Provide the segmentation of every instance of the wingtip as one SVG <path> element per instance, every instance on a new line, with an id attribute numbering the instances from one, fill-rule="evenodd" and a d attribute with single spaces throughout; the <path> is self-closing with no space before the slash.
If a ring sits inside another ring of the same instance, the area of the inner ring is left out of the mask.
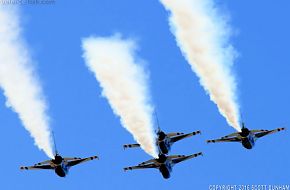
<path id="1" fill-rule="evenodd" d="M 217 141 L 215 140 L 207 140 L 207 143 L 215 143 Z"/>
<path id="2" fill-rule="evenodd" d="M 284 127 L 280 128 L 275 129 L 279 132 L 287 129 Z"/>
<path id="3" fill-rule="evenodd" d="M 201 134 L 201 131 L 200 130 L 192 132 L 192 136 L 193 135 Z"/>
<path id="4" fill-rule="evenodd" d="M 203 156 L 203 153 L 201 152 L 199 152 L 194 155 L 196 156 Z"/>
<path id="5" fill-rule="evenodd" d="M 132 167 L 126 167 L 122 169 L 125 171 L 123 172 L 127 172 L 128 170 L 132 170 Z"/>
<path id="6" fill-rule="evenodd" d="M 22 166 L 21 165 L 20 170 L 28 170 L 28 167 Z"/>
<path id="7" fill-rule="evenodd" d="M 99 160 L 99 157 L 97 156 L 93 156 L 89 158 L 92 160 L 96 159 Z"/>

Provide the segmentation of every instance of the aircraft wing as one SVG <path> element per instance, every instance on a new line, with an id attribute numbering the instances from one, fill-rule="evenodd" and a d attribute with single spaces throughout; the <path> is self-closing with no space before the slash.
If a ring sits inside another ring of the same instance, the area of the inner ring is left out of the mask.
<path id="1" fill-rule="evenodd" d="M 276 128 L 278 129 L 270 130 L 258 130 L 260 131 L 256 130 L 254 130 L 251 132 L 255 131 L 258 133 L 255 133 L 255 136 L 258 138 L 271 134 L 284 130 L 286 129 L 284 128 Z"/>
<path id="2" fill-rule="evenodd" d="M 250 130 L 252 133 L 265 132 L 270 130 L 266 130 L 260 129 L 262 130 Z"/>
<path id="3" fill-rule="evenodd" d="M 141 163 L 138 165 L 143 165 L 151 163 L 149 164 L 155 164 L 159 163 L 155 160 L 157 159 L 151 159 L 149 160 Z"/>
<path id="4" fill-rule="evenodd" d="M 174 142 L 181 140 L 185 138 L 193 136 L 198 134 L 202 134 L 201 133 L 200 131 L 196 131 L 191 133 L 186 134 L 182 134 L 178 136 L 175 137 L 171 137 L 171 141 Z"/>
<path id="5" fill-rule="evenodd" d="M 123 145 L 123 147 L 124 149 L 129 148 L 133 148 L 140 147 L 140 144 L 127 144 Z"/>
<path id="6" fill-rule="evenodd" d="M 212 140 L 208 140 L 205 142 L 209 143 L 224 142 L 240 142 L 241 140 L 241 138 L 236 137 L 228 138 L 224 138 L 223 136 L 223 138 Z"/>
<path id="7" fill-rule="evenodd" d="M 171 133 L 170 133 L 165 134 L 169 137 L 180 135 L 183 135 L 185 133 L 173 132 Z"/>
<path id="8" fill-rule="evenodd" d="M 125 171 L 139 169 L 144 169 L 153 168 L 157 168 L 160 166 L 157 164 L 144 164 L 146 165 L 142 165 L 127 167 L 125 167 L 124 170 Z"/>
<path id="9" fill-rule="evenodd" d="M 45 164 L 51 163 L 51 160 L 45 160 L 47 161 L 40 162 L 36 164 L 35 165 L 35 166 L 39 166 Z"/>
<path id="10" fill-rule="evenodd" d="M 66 157 L 62 159 L 66 160 L 64 161 L 69 161 L 82 159 L 83 158 L 73 157 Z"/>
<path id="11" fill-rule="evenodd" d="M 55 169 L 50 165 L 38 165 L 40 166 L 34 165 L 36 166 L 27 166 L 29 167 L 23 166 L 19 168 L 22 170 L 31 170 L 46 169 Z"/>
<path id="12" fill-rule="evenodd" d="M 223 137 L 220 138 L 223 139 L 231 137 L 240 137 L 240 134 L 237 132 L 230 134 Z"/>
<path id="13" fill-rule="evenodd" d="M 68 166 L 74 166 L 79 164 L 82 163 L 96 159 L 98 159 L 98 157 L 97 156 L 93 156 L 91 157 L 83 158 L 79 158 L 69 161 L 68 162 Z"/>
<path id="14" fill-rule="evenodd" d="M 202 152 L 200 152 L 198 153 L 186 156 L 182 155 L 184 156 L 178 156 L 177 154 L 177 156 L 177 158 L 175 158 L 176 156 L 169 156 L 171 159 L 173 157 L 172 161 L 174 164 L 182 162 L 186 160 L 188 160 L 199 156 L 202 155 Z"/>

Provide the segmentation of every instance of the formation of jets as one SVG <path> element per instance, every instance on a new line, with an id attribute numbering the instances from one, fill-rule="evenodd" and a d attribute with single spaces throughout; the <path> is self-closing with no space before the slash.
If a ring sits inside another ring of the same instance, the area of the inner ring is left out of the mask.
<path id="1" fill-rule="evenodd" d="M 160 129 L 159 124 L 158 125 L 158 129 L 156 132 L 156 138 L 155 142 L 159 152 L 158 158 L 151 159 L 147 161 L 141 163 L 135 166 L 125 167 L 124 171 L 140 169 L 147 169 L 151 168 L 158 169 L 162 176 L 166 179 L 170 178 L 173 167 L 177 164 L 184 161 L 203 155 L 203 153 L 201 152 L 189 155 L 168 155 L 171 149 L 172 145 L 176 142 L 186 138 L 194 136 L 201 133 L 201 131 L 197 131 L 185 134 L 180 132 L 174 133 L 166 133 Z M 71 157 L 63 157 L 59 154 L 58 154 L 56 146 L 55 147 L 55 155 L 53 159 L 47 160 L 36 164 L 32 166 L 23 166 L 19 168 L 22 170 L 37 170 L 41 169 L 50 170 L 54 170 L 57 175 L 61 177 L 65 177 L 68 173 L 69 169 L 73 166 L 89 161 L 93 160 L 98 159 L 98 156 L 93 156 L 85 158 Z M 236 132 L 214 140 L 207 140 L 207 143 L 226 142 L 240 142 L 244 148 L 248 149 L 252 149 L 254 147 L 256 140 L 267 135 L 282 131 L 286 128 L 279 128 L 271 130 L 250 130 L 246 128 L 243 122 L 241 132 Z M 123 149 L 130 148 L 140 147 L 140 144 L 127 144 L 122 146 L 125 148 Z"/>
<path id="2" fill-rule="evenodd" d="M 181 140 L 202 133 L 199 131 L 197 131 L 185 134 L 180 132 L 174 133 L 166 133 L 160 129 L 158 119 L 156 114 L 156 118 L 158 126 L 158 130 L 156 133 L 156 138 L 155 143 L 158 149 L 159 153 L 158 158 L 149 160 L 141 163 L 138 165 L 124 168 L 124 171 L 139 169 L 144 169 L 153 168 L 158 169 L 164 178 L 167 179 L 169 178 L 172 171 L 173 166 L 178 163 L 202 155 L 202 152 L 190 155 L 173 155 L 169 156 L 167 155 L 170 151 L 173 144 L 176 142 Z M 127 145 L 123 145 L 124 149 L 129 148 L 141 147 L 140 146 L 140 144 L 125 144 Z"/>
<path id="3" fill-rule="evenodd" d="M 128 167 L 124 168 L 124 171 L 139 169 L 144 169 L 153 168 L 158 169 L 164 178 L 167 179 L 170 177 L 170 174 L 174 165 L 180 162 L 202 155 L 202 151 L 196 154 L 188 155 L 173 155 L 169 156 L 167 155 L 171 149 L 171 147 L 175 142 L 201 133 L 200 131 L 196 131 L 191 133 L 186 134 L 182 133 L 167 133 L 167 134 L 158 127 L 158 131 L 156 133 L 157 137 L 156 138 L 156 145 L 158 149 L 159 153 L 158 158 L 149 160 L 141 163 L 140 164 L 136 166 Z M 122 147 L 126 148 L 130 148 L 139 147 L 141 146 L 138 144 L 127 144 Z"/>

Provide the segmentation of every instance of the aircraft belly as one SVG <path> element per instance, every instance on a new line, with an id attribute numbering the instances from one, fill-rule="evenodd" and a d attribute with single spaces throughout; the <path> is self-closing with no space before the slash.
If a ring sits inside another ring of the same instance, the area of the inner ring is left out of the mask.
<path id="1" fill-rule="evenodd" d="M 66 175 L 66 172 L 64 168 L 62 166 L 58 166 L 55 168 L 55 172 L 58 176 L 63 177 L 67 176 Z"/>
<path id="2" fill-rule="evenodd" d="M 164 178 L 166 179 L 170 178 L 170 170 L 166 167 L 167 166 L 163 164 L 163 165 L 160 166 L 159 170 Z"/>
<path id="3" fill-rule="evenodd" d="M 243 139 L 242 141 L 242 145 L 247 149 L 252 149 L 253 147 L 253 145 L 249 139 Z"/>
<path id="4" fill-rule="evenodd" d="M 159 143 L 159 149 L 161 153 L 166 154 L 168 153 L 168 148 L 165 142 L 163 141 Z"/>

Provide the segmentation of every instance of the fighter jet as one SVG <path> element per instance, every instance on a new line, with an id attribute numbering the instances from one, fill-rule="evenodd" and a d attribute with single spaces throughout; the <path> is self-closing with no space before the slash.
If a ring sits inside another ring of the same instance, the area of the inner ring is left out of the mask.
<path id="1" fill-rule="evenodd" d="M 54 170 L 57 175 L 61 177 L 65 177 L 68 173 L 68 172 L 71 167 L 91 160 L 98 159 L 98 157 L 97 156 L 93 156 L 85 158 L 69 157 L 63 157 L 59 155 L 56 148 L 55 149 L 55 154 L 54 159 L 44 161 L 36 164 L 32 166 L 23 166 L 19 168 L 22 170 L 34 170 L 43 169 Z"/>
<path id="2" fill-rule="evenodd" d="M 211 140 L 207 140 L 207 143 L 226 142 L 238 142 L 242 143 L 243 147 L 244 147 L 247 149 L 251 149 L 254 147 L 256 140 L 264 136 L 275 133 L 286 129 L 284 128 L 279 128 L 272 130 L 250 130 L 247 128 L 246 128 L 244 123 L 242 123 L 242 127 L 241 132 L 236 132 L 226 136 L 222 137 L 219 139 Z"/>
<path id="3" fill-rule="evenodd" d="M 186 134 L 177 132 L 177 133 L 166 133 L 159 129 L 156 133 L 157 137 L 155 142 L 157 147 L 160 154 L 168 154 L 171 149 L 172 145 L 176 142 L 185 138 L 186 138 L 202 133 L 199 131 L 197 131 L 189 133 Z M 122 146 L 125 148 L 123 149 L 130 148 L 140 147 L 140 144 L 126 144 Z"/>
<path id="4" fill-rule="evenodd" d="M 135 166 L 128 167 L 124 168 L 124 171 L 139 169 L 143 169 L 154 168 L 159 170 L 163 177 L 163 178 L 167 179 L 170 178 L 170 175 L 172 171 L 173 166 L 176 164 L 196 157 L 202 155 L 202 152 L 200 152 L 195 154 L 189 155 L 176 155 L 168 156 L 164 154 L 160 154 L 158 158 L 149 160 L 141 163 L 139 165 Z"/>
<path id="5" fill-rule="evenodd" d="M 189 133 L 186 134 L 177 132 L 175 133 L 166 133 L 160 129 L 158 119 L 156 115 L 157 120 L 158 128 L 158 129 L 156 132 L 156 140 L 155 142 L 157 147 L 160 154 L 168 154 L 171 149 L 171 146 L 176 142 L 185 138 L 186 138 L 199 134 L 201 134 L 201 131 L 197 131 Z M 122 146 L 125 148 L 123 149 L 130 148 L 140 147 L 140 144 L 126 144 Z"/>

